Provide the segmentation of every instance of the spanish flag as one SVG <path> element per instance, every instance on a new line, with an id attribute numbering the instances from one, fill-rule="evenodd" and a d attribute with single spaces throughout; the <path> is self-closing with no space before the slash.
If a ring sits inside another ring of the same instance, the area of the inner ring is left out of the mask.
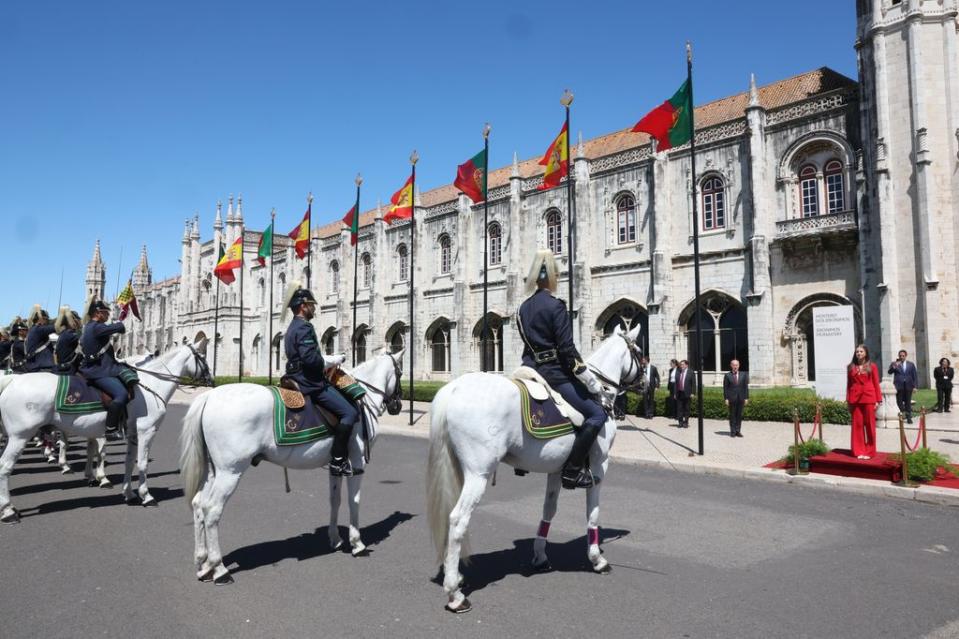
<path id="1" fill-rule="evenodd" d="M 411 175 L 402 187 L 391 198 L 391 204 L 388 212 L 384 217 L 384 221 L 391 225 L 395 220 L 410 219 L 413 214 L 413 177 Z"/>
<path id="2" fill-rule="evenodd" d="M 117 298 L 116 302 L 120 309 L 119 320 L 123 322 L 130 312 L 138 319 L 142 321 L 139 312 L 136 298 L 132 288 L 132 280 L 128 280 L 126 287 L 120 293 Z"/>
<path id="3" fill-rule="evenodd" d="M 243 238 L 241 236 L 222 254 L 214 270 L 214 275 L 220 279 L 224 284 L 228 285 L 235 281 L 235 277 L 233 270 L 238 267 L 242 267 L 243 261 Z"/>
<path id="4" fill-rule="evenodd" d="M 559 185 L 562 178 L 568 176 L 568 127 L 565 123 L 561 131 L 551 144 L 543 158 L 539 162 L 538 164 L 546 167 L 543 184 L 540 188 L 540 190 L 552 188 Z"/>
<path id="5" fill-rule="evenodd" d="M 308 252 L 310 236 L 311 212 L 311 202 L 302 220 L 294 230 L 290 232 L 289 236 L 294 242 L 294 246 L 296 254 L 299 259 L 303 259 Z"/>

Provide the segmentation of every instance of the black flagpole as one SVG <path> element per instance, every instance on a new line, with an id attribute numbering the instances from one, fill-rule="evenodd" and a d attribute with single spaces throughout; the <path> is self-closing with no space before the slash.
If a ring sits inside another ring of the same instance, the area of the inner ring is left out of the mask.
<path id="1" fill-rule="evenodd" d="M 243 293 L 243 286 L 244 258 L 243 254 L 244 240 L 244 231 L 242 226 L 240 226 L 240 235 L 241 257 L 239 285 L 239 335 L 238 382 L 242 383 L 243 369 L 243 324 L 244 316 Z"/>
<path id="2" fill-rule="evenodd" d="M 491 128 L 487 122 L 483 129 L 484 141 L 484 165 L 483 169 L 484 201 L 484 258 L 483 281 L 483 319 L 480 343 L 481 347 L 481 369 L 484 373 L 488 368 L 488 356 L 487 352 L 488 330 L 488 260 L 489 238 L 488 204 L 489 135 Z"/>
<path id="3" fill-rule="evenodd" d="M 573 94 L 567 89 L 561 99 L 561 103 L 565 108 L 565 113 L 567 172 L 567 199 L 569 231 L 568 236 L 568 276 L 569 298 L 569 310 L 571 322 L 575 319 L 574 302 L 574 276 L 575 254 L 575 241 L 576 225 L 573 192 L 573 164 L 570 152 L 570 106 L 573 101 Z"/>
<path id="4" fill-rule="evenodd" d="M 273 296 L 274 262 L 273 238 L 275 233 L 275 208 L 271 211 L 270 244 L 270 276 L 269 299 L 269 328 L 267 346 L 266 350 L 268 363 L 268 381 L 271 386 L 273 382 L 272 357 L 273 313 L 274 315 Z"/>
<path id="5" fill-rule="evenodd" d="M 692 198 L 695 296 L 696 319 L 695 338 L 697 346 L 695 356 L 697 386 L 698 454 L 704 455 L 703 381 L 703 373 L 702 308 L 700 302 L 700 274 L 698 209 L 697 194 L 695 129 L 692 72 L 692 52 L 691 45 L 688 41 L 686 45 L 687 61 L 687 81 L 689 96 L 689 107 L 691 167 L 691 186 Z"/>
<path id="6" fill-rule="evenodd" d="M 354 223 L 357 228 L 357 233 L 356 242 L 353 246 L 354 256 L 354 277 L 353 300 L 353 321 L 351 335 L 352 343 L 352 365 L 355 369 L 356 363 L 356 345 L 357 305 L 358 273 L 358 254 L 359 256 L 358 236 L 360 193 L 360 186 L 362 183 L 362 177 L 358 173 L 355 180 L 356 186 L 356 200 L 354 208 Z M 351 244 L 353 239 L 351 226 Z"/>
<path id="7" fill-rule="evenodd" d="M 218 314 L 219 306 L 220 278 L 214 274 L 217 280 L 215 292 L 214 332 L 213 341 L 214 341 L 212 375 L 215 381 L 216 375 L 218 347 Z M 219 245 L 217 248 L 218 262 L 219 260 Z"/>
<path id="8" fill-rule="evenodd" d="M 307 277 L 307 289 L 312 289 L 311 285 L 312 265 L 312 214 L 311 207 L 313 199 L 312 192 L 308 193 L 308 240 L 307 271 L 306 269 Z"/>
<path id="9" fill-rule="evenodd" d="M 414 323 L 414 283 L 415 271 L 414 267 L 415 249 L 415 228 L 416 164 L 419 158 L 415 149 L 410 157 L 412 168 L 411 191 L 411 207 L 410 227 L 411 231 L 410 240 L 409 306 L 410 318 L 408 335 L 409 337 L 408 343 L 410 362 L 409 395 L 409 425 L 413 426 L 414 382 L 414 356 L 415 352 L 414 343 L 415 338 Z"/>

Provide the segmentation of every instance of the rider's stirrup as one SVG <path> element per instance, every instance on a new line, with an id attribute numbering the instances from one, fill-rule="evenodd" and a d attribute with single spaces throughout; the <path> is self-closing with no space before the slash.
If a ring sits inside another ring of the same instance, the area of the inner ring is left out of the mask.
<path id="1" fill-rule="evenodd" d="M 341 476 L 350 477 L 354 475 L 354 472 L 351 464 L 348 458 L 337 459 L 333 457 L 329 464 L 329 469 L 331 476 Z"/>
<path id="2" fill-rule="evenodd" d="M 599 481 L 591 472 L 587 466 L 580 469 L 564 469 L 561 476 L 562 485 L 566 489 L 585 488 L 589 488 L 599 483 Z"/>

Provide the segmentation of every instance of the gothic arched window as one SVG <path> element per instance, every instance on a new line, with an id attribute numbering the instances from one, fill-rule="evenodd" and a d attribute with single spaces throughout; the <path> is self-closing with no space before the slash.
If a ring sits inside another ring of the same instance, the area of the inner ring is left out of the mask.
<path id="1" fill-rule="evenodd" d="M 449 235 L 444 233 L 439 237 L 438 241 L 440 252 L 440 274 L 449 274 L 451 271 L 451 239 Z"/>
<path id="2" fill-rule="evenodd" d="M 363 266 L 363 273 L 362 286 L 368 289 L 371 285 L 372 268 L 371 267 L 371 257 L 369 253 L 363 253 L 360 259 Z"/>
<path id="3" fill-rule="evenodd" d="M 444 319 L 434 324 L 427 336 L 431 348 L 432 372 L 449 372 L 451 367 L 450 356 L 450 323 Z"/>
<path id="4" fill-rule="evenodd" d="M 499 223 L 494 222 L 489 225 L 488 230 L 488 255 L 489 265 L 494 266 L 502 263 L 502 230 Z"/>
<path id="5" fill-rule="evenodd" d="M 845 210 L 845 195 L 843 167 L 840 161 L 836 160 L 831 160 L 824 166 L 824 176 L 828 209 L 828 213 L 838 213 Z"/>
<path id="6" fill-rule="evenodd" d="M 811 165 L 806 165 L 799 171 L 799 179 L 801 199 L 801 205 L 802 217 L 812 217 L 820 214 L 819 207 L 819 197 L 817 173 L 816 168 Z"/>
<path id="7" fill-rule="evenodd" d="M 329 268 L 330 274 L 330 292 L 336 295 L 339 291 L 339 267 L 338 262 L 334 260 L 330 264 Z"/>
<path id="8" fill-rule="evenodd" d="M 546 228 L 546 241 L 548 250 L 556 254 L 562 253 L 562 222 L 560 210 L 555 209 L 549 210 L 545 216 Z"/>
<path id="9" fill-rule="evenodd" d="M 635 242 L 636 238 L 636 209 L 635 200 L 632 195 L 627 194 L 620 197 L 616 200 L 617 222 L 617 243 L 622 245 Z"/>
<path id="10" fill-rule="evenodd" d="M 703 229 L 705 231 L 725 228 L 725 185 L 721 177 L 715 176 L 704 179 L 701 189 L 702 193 Z"/>
<path id="11" fill-rule="evenodd" d="M 406 281 L 409 277 L 409 258 L 408 249 L 405 244 L 401 244 L 397 247 L 398 267 L 398 277 L 399 281 Z"/>

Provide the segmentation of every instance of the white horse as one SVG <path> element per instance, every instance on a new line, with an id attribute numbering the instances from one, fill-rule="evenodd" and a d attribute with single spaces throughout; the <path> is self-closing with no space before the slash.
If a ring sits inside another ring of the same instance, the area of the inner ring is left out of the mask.
<path id="1" fill-rule="evenodd" d="M 19 514 L 10 502 L 8 479 L 17 459 L 28 441 L 42 426 L 49 425 L 69 436 L 93 439 L 104 437 L 106 411 L 83 415 L 61 414 L 55 411 L 55 396 L 59 376 L 49 373 L 29 373 L 0 379 L 0 415 L 9 439 L 0 459 L 0 522 L 9 523 L 19 522 Z M 193 345 L 183 345 L 144 365 L 140 370 L 140 382 L 128 407 L 128 425 L 135 425 L 127 431 L 137 435 L 128 439 L 123 494 L 128 503 L 138 495 L 143 505 L 157 505 L 147 486 L 147 469 L 150 445 L 166 412 L 167 405 L 182 377 L 196 377 L 209 381 L 209 371 L 203 356 L 208 342 L 205 338 Z M 137 493 L 132 490 L 132 473 L 135 452 L 139 472 Z"/>
<path id="2" fill-rule="evenodd" d="M 509 378 L 486 373 L 470 373 L 453 380 L 439 391 L 432 403 L 427 485 L 429 521 L 438 561 L 444 568 L 444 588 L 448 596 L 447 610 L 458 613 L 470 610 L 471 604 L 461 590 L 460 557 L 468 558 L 467 529 L 471 515 L 484 493 L 487 483 L 501 461 L 519 469 L 548 474 L 543 514 L 534 543 L 533 568 L 547 571 L 550 567 L 546 553 L 546 539 L 551 521 L 556 511 L 561 482 L 561 469 L 571 450 L 574 434 L 546 440 L 535 439 L 526 434 L 521 420 L 519 390 Z M 586 362 L 607 388 L 619 390 L 639 380 L 641 351 L 636 343 L 639 333 L 639 326 L 627 333 L 617 328 Z M 599 482 L 586 490 L 587 555 L 595 573 L 607 573 L 611 568 L 600 552 L 598 526 L 600 487 Z M 608 419 L 590 452 L 590 467 L 597 480 L 604 479 L 608 466 L 608 455 L 616 433 L 616 422 Z"/>
<path id="3" fill-rule="evenodd" d="M 326 438 L 306 444 L 277 446 L 273 435 L 274 397 L 266 387 L 250 384 L 230 384 L 213 389 L 195 400 L 187 413 L 181 435 L 181 471 L 186 499 L 192 507 L 195 533 L 195 561 L 198 579 L 225 585 L 234 581 L 223 562 L 218 533 L 219 522 L 226 503 L 235 490 L 242 475 L 256 458 L 288 468 L 314 469 L 330 463 L 332 438 Z M 354 376 L 368 391 L 360 403 L 373 429 L 388 403 L 398 408 L 401 352 L 391 354 L 385 351 L 355 368 Z M 350 517 L 349 538 L 352 555 L 359 556 L 366 550 L 359 533 L 359 506 L 362 475 L 358 473 L 348 479 Z M 342 546 L 337 523 L 341 492 L 341 477 L 331 477 L 329 542 L 334 551 Z M 351 441 L 349 455 L 354 471 L 362 471 L 365 465 L 365 449 L 361 421 L 357 421 Z"/>

